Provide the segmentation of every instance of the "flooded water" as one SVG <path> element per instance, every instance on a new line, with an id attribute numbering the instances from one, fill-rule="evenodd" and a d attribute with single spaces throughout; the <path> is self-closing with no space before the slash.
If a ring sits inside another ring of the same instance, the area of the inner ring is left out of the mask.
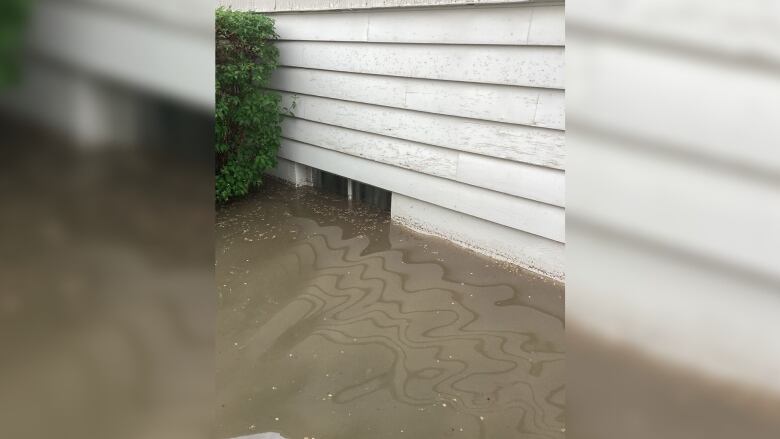
<path id="1" fill-rule="evenodd" d="M 559 284 L 458 248 L 440 239 L 418 234 L 390 223 L 389 213 L 308 188 L 298 189 L 270 180 L 260 192 L 220 209 L 217 215 L 216 269 L 219 304 L 217 335 L 217 427 L 219 437 L 225 438 L 274 431 L 289 439 L 470 438 L 561 438 L 565 436 L 564 291 Z"/>

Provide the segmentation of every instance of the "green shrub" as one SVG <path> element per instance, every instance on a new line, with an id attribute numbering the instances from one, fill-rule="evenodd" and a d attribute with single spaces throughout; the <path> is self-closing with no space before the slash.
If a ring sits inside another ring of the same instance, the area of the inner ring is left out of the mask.
<path id="1" fill-rule="evenodd" d="M 246 194 L 252 185 L 260 184 L 262 173 L 276 165 L 276 154 L 280 143 L 281 127 L 280 95 L 266 88 L 271 75 L 278 63 L 278 50 L 272 44 L 276 37 L 273 19 L 262 15 L 219 8 L 216 13 L 216 124 L 215 129 L 216 197 L 219 202 L 224 202 L 234 197 Z"/>
<path id="2" fill-rule="evenodd" d="M 28 0 L 2 0 L 0 3 L 0 87 L 6 86 L 17 81 L 19 77 L 19 60 L 23 34 L 29 8 Z"/>

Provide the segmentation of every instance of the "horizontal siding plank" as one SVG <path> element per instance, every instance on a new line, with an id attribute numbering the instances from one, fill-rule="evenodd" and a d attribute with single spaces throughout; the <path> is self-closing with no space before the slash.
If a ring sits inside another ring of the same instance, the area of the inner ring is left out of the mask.
<path id="1" fill-rule="evenodd" d="M 408 80 L 406 83 L 405 104 L 407 108 L 436 113 L 527 125 L 561 129 L 565 129 L 565 96 L 563 90 L 554 90 L 481 84 L 473 84 L 423 80 Z"/>
<path id="2" fill-rule="evenodd" d="M 706 59 L 691 57 L 687 53 L 662 52 L 644 46 L 611 40 L 590 40 L 587 44 L 570 53 L 569 62 L 578 66 L 581 73 L 570 78 L 573 91 L 567 95 L 569 114 L 577 119 L 579 126 L 613 133 L 617 136 L 629 136 L 648 145 L 659 145 L 671 150 L 775 176 L 780 174 L 780 156 L 778 152 L 780 101 L 780 77 L 776 72 L 723 63 L 716 66 Z"/>
<path id="3" fill-rule="evenodd" d="M 284 138 L 279 154 L 282 158 L 343 176 L 449 209 L 559 242 L 565 242 L 565 230 L 564 209 L 562 208 L 472 186 L 451 180 L 440 178 L 406 169 L 290 140 Z"/>
<path id="4" fill-rule="evenodd" d="M 569 23 L 575 30 L 591 29 L 612 34 L 618 39 L 618 35 L 644 39 L 700 51 L 735 57 L 740 60 L 747 53 L 753 58 L 766 60 L 776 64 L 780 61 L 780 15 L 776 2 L 761 0 L 752 0 L 737 2 L 720 2 L 716 4 L 709 0 L 688 0 L 684 3 L 674 0 L 635 0 L 631 2 L 615 2 L 608 0 L 592 0 L 586 3 L 571 2 L 567 11 Z M 706 11 L 706 13 L 692 13 L 692 11 Z"/>
<path id="5" fill-rule="evenodd" d="M 565 37 L 564 6 L 541 6 L 524 8 L 414 9 L 399 11 L 378 11 L 374 12 L 275 14 L 276 28 L 281 40 L 406 43 L 469 44 L 498 45 L 550 45 L 563 46 Z"/>
<path id="6" fill-rule="evenodd" d="M 562 207 L 565 205 L 565 173 L 561 171 L 472 154 L 463 153 L 459 154 L 456 180 L 464 183 L 550 204 Z"/>
<path id="7" fill-rule="evenodd" d="M 578 133 L 577 161 L 582 164 L 568 173 L 571 212 L 579 219 L 584 219 L 605 229 L 617 231 L 709 260 L 750 272 L 756 272 L 780 282 L 777 262 L 780 258 L 780 190 L 775 181 L 755 180 L 698 162 L 679 160 L 676 155 L 660 153 L 607 136 Z"/>
<path id="8" fill-rule="evenodd" d="M 413 142 L 317 123 L 295 118 L 287 117 L 282 124 L 283 137 L 352 155 L 441 177 L 454 178 L 456 173 L 458 153 L 454 151 Z"/>
<path id="9" fill-rule="evenodd" d="M 536 46 L 474 46 L 407 44 L 307 42 L 282 41 L 277 43 L 280 53 L 280 65 L 284 66 L 392 76 L 513 85 L 562 89 L 564 85 L 564 52 L 562 47 Z"/>
<path id="10" fill-rule="evenodd" d="M 351 73 L 323 71 L 280 67 L 273 73 L 270 84 L 271 87 L 278 90 L 312 95 L 402 108 L 406 108 L 405 103 L 408 78 L 389 78 Z"/>
<path id="11" fill-rule="evenodd" d="M 368 31 L 368 42 L 465 44 L 550 45 L 563 46 L 565 37 L 565 22 L 563 5 L 550 7 L 500 8 L 399 11 L 372 14 Z"/>
<path id="12" fill-rule="evenodd" d="M 392 220 L 411 228 L 447 239 L 486 255 L 528 268 L 534 271 L 560 280 L 564 280 L 564 244 L 553 241 L 487 221 L 399 194 L 395 192 L 392 197 Z"/>
<path id="13" fill-rule="evenodd" d="M 566 22 L 565 5 L 559 5 L 557 6 L 533 7 L 533 16 L 526 44 L 565 45 L 565 32 Z"/>
<path id="14" fill-rule="evenodd" d="M 264 12 L 318 11 L 347 10 L 385 8 L 411 8 L 437 6 L 480 5 L 498 5 L 510 3 L 532 3 L 537 0 L 401 0 L 218 0 L 218 5 L 232 8 L 238 10 Z"/>
<path id="15" fill-rule="evenodd" d="M 310 13 L 286 14 L 278 14 L 272 16 L 275 21 L 275 28 L 280 40 L 303 41 L 328 41 L 363 42 L 367 41 L 369 17 L 375 14 L 367 13 L 346 13 L 342 12 L 330 13 Z"/>
<path id="16" fill-rule="evenodd" d="M 294 116 L 308 120 L 432 145 L 559 169 L 564 168 L 564 134 L 558 131 L 447 116 L 310 96 L 282 93 L 284 105 L 288 107 L 295 103 Z"/>
<path id="17" fill-rule="evenodd" d="M 551 91 L 540 91 L 535 113 L 532 125 L 565 130 L 565 114 L 566 110 L 565 95 L 563 92 Z"/>
<path id="18" fill-rule="evenodd" d="M 280 68 L 275 72 L 270 85 L 278 90 L 420 111 L 493 121 L 560 129 L 565 128 L 565 96 L 563 91 L 533 88 L 483 84 L 475 84 L 407 78 L 378 76 L 295 68 Z"/>

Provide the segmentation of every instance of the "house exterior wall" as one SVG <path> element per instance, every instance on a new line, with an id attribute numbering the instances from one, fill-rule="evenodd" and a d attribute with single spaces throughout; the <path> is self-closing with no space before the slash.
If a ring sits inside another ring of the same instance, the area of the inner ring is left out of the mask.
<path id="1" fill-rule="evenodd" d="M 354 11 L 352 2 L 223 1 L 222 5 L 267 13 L 276 19 L 281 62 L 270 86 L 281 93 L 286 107 L 295 103 L 294 116 L 285 118 L 279 168 L 290 169 L 290 162 L 310 166 L 393 191 L 393 218 L 419 230 L 441 236 L 558 279 L 564 279 L 563 256 L 565 239 L 564 62 L 564 7 L 562 3 L 494 2 L 465 6 L 456 1 L 390 1 L 362 2 Z M 515 245 L 495 251 L 495 229 L 516 234 Z M 439 226 L 449 214 L 448 230 Z M 291 173 L 275 170 L 276 175 Z"/>
<path id="2" fill-rule="evenodd" d="M 780 327 L 780 184 L 780 155 L 778 151 L 780 103 L 779 49 L 780 25 L 777 3 L 754 0 L 735 2 L 644 0 L 620 3 L 601 0 L 570 4 L 567 10 L 567 62 L 574 67 L 567 77 L 567 103 L 571 172 L 566 176 L 569 196 L 568 212 L 567 329 L 582 328 L 623 345 L 635 346 L 666 362 L 695 371 L 695 375 L 748 385 L 750 389 L 780 395 L 780 349 L 757 350 L 754 346 L 774 346 Z"/>

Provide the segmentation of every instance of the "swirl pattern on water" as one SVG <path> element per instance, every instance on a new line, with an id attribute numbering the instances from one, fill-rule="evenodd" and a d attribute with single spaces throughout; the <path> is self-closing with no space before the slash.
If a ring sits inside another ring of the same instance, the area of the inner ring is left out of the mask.
<path id="1" fill-rule="evenodd" d="M 407 252 L 396 245 L 400 238 L 391 234 L 392 249 L 369 253 L 370 238 L 363 236 L 343 240 L 341 227 L 319 225 L 309 218 L 287 217 L 287 224 L 294 227 L 300 239 L 267 259 L 258 272 L 250 272 L 256 286 L 243 294 L 235 294 L 222 307 L 234 306 L 233 317 L 251 326 L 250 320 L 258 326 L 239 340 L 239 350 L 226 375 L 246 377 L 238 371 L 260 364 L 283 368 L 283 359 L 309 355 L 319 348 L 322 358 L 334 350 L 356 352 L 379 349 L 388 353 L 385 372 L 346 377 L 329 395 L 328 403 L 365 409 L 374 394 L 389 392 L 395 401 L 422 411 L 430 407 L 444 407 L 481 425 L 472 437 L 561 437 L 563 428 L 563 324 L 561 318 L 531 306 L 518 305 L 513 299 L 518 293 L 515 285 L 481 281 L 482 285 L 446 280 L 446 267 L 441 263 L 407 263 Z M 503 422 L 514 417 L 511 436 L 498 436 L 482 419 L 494 418 Z M 268 294 L 257 306 L 276 305 L 275 310 L 257 319 L 252 299 L 258 289 Z M 235 394 L 242 384 L 235 380 L 226 379 Z"/>

